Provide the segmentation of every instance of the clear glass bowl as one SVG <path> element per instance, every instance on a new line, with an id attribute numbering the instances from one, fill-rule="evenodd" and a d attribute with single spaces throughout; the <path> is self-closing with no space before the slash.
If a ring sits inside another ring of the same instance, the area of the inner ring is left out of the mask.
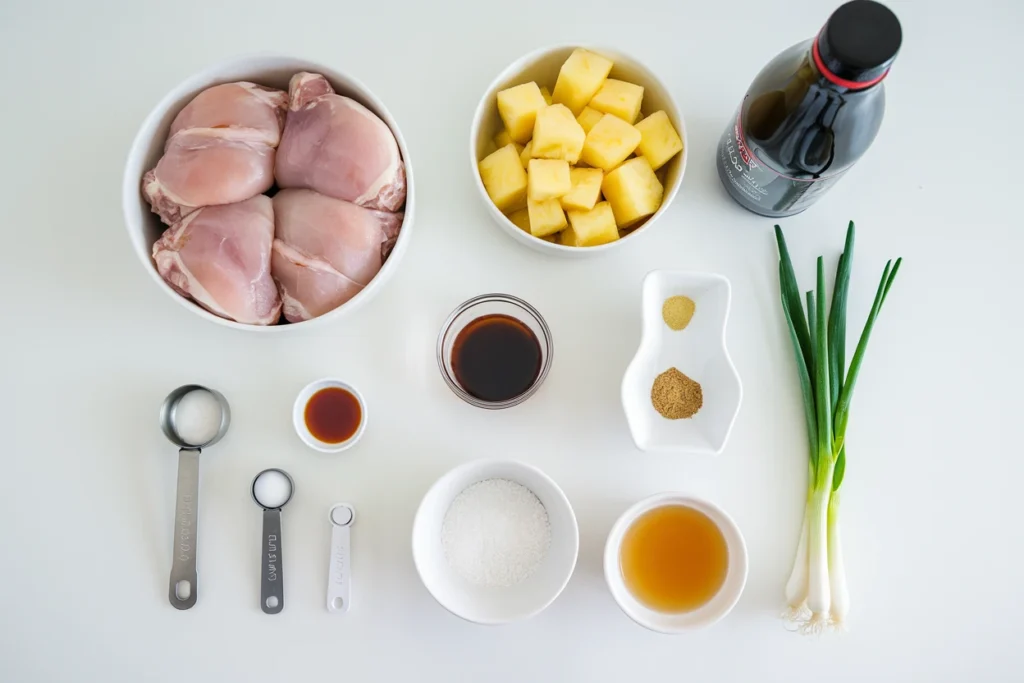
<path id="1" fill-rule="evenodd" d="M 477 296 L 465 302 L 455 309 L 442 326 L 437 343 L 437 361 L 443 378 L 454 393 L 469 404 L 482 408 L 494 410 L 508 408 L 522 403 L 536 392 L 548 374 L 553 356 L 553 345 L 551 331 L 541 314 L 529 303 L 512 295 L 493 293 Z M 471 322 L 483 316 L 497 314 L 507 315 L 520 321 L 530 329 L 538 340 L 541 350 L 541 369 L 535 381 L 526 391 L 510 399 L 502 401 L 487 401 L 471 395 L 462 387 L 456 378 L 452 363 L 452 353 L 455 341 L 461 331 Z"/>

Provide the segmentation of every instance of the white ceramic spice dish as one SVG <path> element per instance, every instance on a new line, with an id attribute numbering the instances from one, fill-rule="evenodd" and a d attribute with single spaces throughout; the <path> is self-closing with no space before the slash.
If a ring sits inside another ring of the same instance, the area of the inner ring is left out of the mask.
<path id="1" fill-rule="evenodd" d="M 338 453 L 346 450 L 355 445 L 364 433 L 368 418 L 367 408 L 363 396 L 355 387 L 339 379 L 326 378 L 314 381 L 306 386 L 298 395 L 293 405 L 293 426 L 300 439 L 309 447 L 324 453 Z M 356 398 L 360 411 L 360 422 L 354 434 L 346 440 L 338 443 L 328 443 L 320 440 L 311 433 L 305 421 L 305 412 L 306 406 L 314 394 L 325 388 L 340 388 L 350 393 Z"/>
<path id="2" fill-rule="evenodd" d="M 442 607 L 465 620 L 481 624 L 502 624 L 529 618 L 541 612 L 555 600 L 567 584 L 575 568 L 579 544 L 579 534 L 575 516 L 567 497 L 553 480 L 537 468 L 518 461 L 504 460 L 473 460 L 453 469 L 439 479 L 425 495 L 415 516 L 412 537 L 413 558 L 423 584 Z M 539 568 L 522 582 L 509 587 L 491 587 L 472 584 L 457 573 L 448 563 L 442 541 L 442 525 L 452 501 L 469 486 L 488 479 L 506 479 L 520 484 L 534 493 L 547 511 L 551 532 L 551 542 L 546 556 Z"/>
<path id="3" fill-rule="evenodd" d="M 748 571 L 748 558 L 744 539 L 739 529 L 730 516 L 717 506 L 707 501 L 677 493 L 661 493 L 642 500 L 625 511 L 616 522 L 608 536 L 604 557 L 604 572 L 609 589 L 618 605 L 629 617 L 642 626 L 658 632 L 672 634 L 711 625 L 728 614 L 738 601 L 746 582 Z M 665 613 L 654 610 L 639 602 L 626 587 L 621 571 L 620 552 L 625 533 L 640 516 L 655 508 L 675 505 L 690 507 L 708 516 L 721 531 L 726 541 L 728 556 L 727 573 L 723 584 L 712 599 L 697 609 L 681 613 Z"/>
<path id="4" fill-rule="evenodd" d="M 651 452 L 684 452 L 718 454 L 724 449 L 742 401 L 742 384 L 726 348 L 725 333 L 731 301 L 731 285 L 723 275 L 657 269 L 645 277 L 642 288 L 642 330 L 640 346 L 624 375 L 621 390 L 622 403 L 633 440 L 639 449 Z M 703 405 L 694 417 L 674 420 L 661 416 L 653 406 L 651 392 L 656 376 L 674 367 L 702 385 Z M 689 324 L 682 330 L 673 330 L 663 320 L 662 309 L 665 299 L 678 295 L 687 296 L 695 302 L 695 312 Z"/>

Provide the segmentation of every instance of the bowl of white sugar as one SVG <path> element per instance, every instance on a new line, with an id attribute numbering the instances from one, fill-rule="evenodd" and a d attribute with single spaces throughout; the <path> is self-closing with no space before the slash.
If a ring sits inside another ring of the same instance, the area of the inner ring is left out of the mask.
<path id="1" fill-rule="evenodd" d="M 579 537 L 576 519 L 567 497 L 553 480 L 535 467 L 513 460 L 480 460 L 466 463 L 448 472 L 431 487 L 420 504 L 413 526 L 412 543 L 414 562 L 423 584 L 440 605 L 457 616 L 479 624 L 503 624 L 525 619 L 540 613 L 558 597 L 572 575 L 578 555 Z"/>

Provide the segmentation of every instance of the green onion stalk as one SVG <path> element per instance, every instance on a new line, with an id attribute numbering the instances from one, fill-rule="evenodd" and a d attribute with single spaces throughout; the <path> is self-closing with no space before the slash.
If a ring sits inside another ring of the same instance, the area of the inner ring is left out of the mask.
<path id="1" fill-rule="evenodd" d="M 839 258 L 831 300 L 826 295 L 824 257 L 817 258 L 816 289 L 801 296 L 782 230 L 777 224 L 775 230 L 780 256 L 779 268 L 781 300 L 794 353 L 804 409 L 809 446 L 808 485 L 805 509 L 795 561 L 786 587 L 787 617 L 798 623 L 802 632 L 819 632 L 826 627 L 842 628 L 850 608 L 839 533 L 839 510 L 840 490 L 846 467 L 846 434 L 851 399 L 872 330 L 902 261 L 898 258 L 886 264 L 868 317 L 848 368 L 846 364 L 846 312 L 856 227 L 850 221 L 844 248 Z"/>

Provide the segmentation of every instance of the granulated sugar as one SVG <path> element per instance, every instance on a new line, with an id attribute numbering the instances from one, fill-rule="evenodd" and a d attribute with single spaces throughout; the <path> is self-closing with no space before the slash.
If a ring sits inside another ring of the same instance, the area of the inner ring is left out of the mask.
<path id="1" fill-rule="evenodd" d="M 442 526 L 441 537 L 447 562 L 461 577 L 474 584 L 492 587 L 507 587 L 520 583 L 536 571 L 547 555 L 551 541 L 551 530 L 547 511 L 535 494 L 523 485 L 504 479 L 488 479 L 469 486 L 454 499 L 447 512 Z"/>

